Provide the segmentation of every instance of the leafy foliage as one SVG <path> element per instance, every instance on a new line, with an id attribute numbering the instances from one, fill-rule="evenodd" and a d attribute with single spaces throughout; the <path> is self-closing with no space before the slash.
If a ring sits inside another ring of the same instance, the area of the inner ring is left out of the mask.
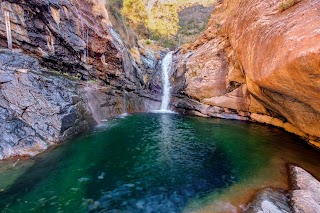
<path id="1" fill-rule="evenodd" d="M 140 25 L 145 24 L 148 17 L 147 11 L 144 4 L 143 4 L 142 0 L 124 0 L 123 4 L 123 8 L 121 9 L 121 13 L 129 22 L 132 26 L 132 27 L 136 28 Z"/>
<path id="2" fill-rule="evenodd" d="M 192 40 L 196 37 L 196 35 L 203 31 L 206 26 L 209 11 L 204 12 L 202 8 L 211 7 L 216 0 L 142 0 L 109 0 L 106 2 L 121 2 L 121 15 L 135 32 L 143 39 L 151 39 L 156 41 L 163 46 L 168 47 L 172 49 L 187 41 Z M 182 12 L 187 8 L 194 8 L 189 11 L 191 15 Z M 193 12 L 198 17 L 192 17 Z M 194 21 L 190 23 L 189 19 Z M 179 16 L 183 13 L 182 17 Z"/>
<path id="3" fill-rule="evenodd" d="M 140 0 L 124 0 L 123 4 L 123 8 L 121 9 L 121 13 L 128 21 L 132 28 L 141 30 L 141 28 L 146 27 L 146 30 L 153 34 L 153 35 L 170 37 L 176 34 L 178 30 L 178 23 L 179 21 L 178 16 L 177 9 L 176 5 L 172 4 L 165 4 L 159 3 L 149 11 L 146 8 L 145 4 Z"/>
<path id="4" fill-rule="evenodd" d="M 176 5 L 172 4 L 160 4 L 157 6 L 152 8 L 146 23 L 148 29 L 156 36 L 164 36 L 168 38 L 173 36 L 177 33 L 179 28 L 178 27 L 179 20 Z"/>

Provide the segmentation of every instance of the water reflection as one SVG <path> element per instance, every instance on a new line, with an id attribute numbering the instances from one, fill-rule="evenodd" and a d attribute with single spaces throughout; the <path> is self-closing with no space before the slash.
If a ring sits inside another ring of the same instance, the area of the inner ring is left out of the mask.
<path id="1" fill-rule="evenodd" d="M 172 122 L 168 114 L 161 114 L 160 127 L 161 125 L 161 132 L 159 135 L 161 138 L 160 142 L 158 144 L 160 152 L 158 160 L 164 164 L 170 165 L 170 163 L 173 159 L 172 158 L 173 140 L 174 136 L 172 134 L 172 130 L 174 130 L 174 129 L 171 122 Z"/>

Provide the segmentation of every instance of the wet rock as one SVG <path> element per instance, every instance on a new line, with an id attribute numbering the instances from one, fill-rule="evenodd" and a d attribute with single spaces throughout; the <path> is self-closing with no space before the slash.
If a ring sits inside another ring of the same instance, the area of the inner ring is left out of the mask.
<path id="1" fill-rule="evenodd" d="M 291 183 L 292 187 L 291 198 L 291 203 L 293 210 L 293 212 L 298 213 L 320 213 L 320 182 L 316 179 L 310 174 L 301 168 L 296 166 L 290 166 Z"/>
<path id="2" fill-rule="evenodd" d="M 119 91 L 115 92 L 112 88 L 103 87 L 97 88 L 91 87 L 87 87 L 85 90 L 84 96 L 92 113 L 93 117 L 98 124 L 103 120 L 112 117 L 125 113 L 144 112 L 159 109 L 159 103 L 154 97 L 146 95 L 142 93 L 131 92 L 125 91 Z"/>
<path id="3" fill-rule="evenodd" d="M 287 196 L 283 191 L 275 189 L 270 188 L 266 188 L 259 192 L 254 199 L 254 200 L 247 208 L 245 212 L 248 213 L 290 213 L 291 211 L 289 203 L 289 200 Z"/>

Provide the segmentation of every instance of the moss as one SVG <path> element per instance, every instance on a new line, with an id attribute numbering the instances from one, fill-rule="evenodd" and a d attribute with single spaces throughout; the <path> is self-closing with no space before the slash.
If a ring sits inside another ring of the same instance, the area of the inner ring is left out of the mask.
<path id="1" fill-rule="evenodd" d="M 92 79 L 88 81 L 88 83 L 93 84 L 97 84 L 97 81 L 96 80 L 92 80 Z"/>

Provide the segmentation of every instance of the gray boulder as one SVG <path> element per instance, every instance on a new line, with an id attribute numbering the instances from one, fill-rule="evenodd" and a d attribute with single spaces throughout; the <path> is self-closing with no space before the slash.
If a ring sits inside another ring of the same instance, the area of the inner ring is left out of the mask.
<path id="1" fill-rule="evenodd" d="M 249 204 L 248 209 L 244 212 L 249 213 L 287 213 L 291 212 L 291 211 L 289 203 L 289 199 L 285 192 L 283 190 L 270 188 L 266 188 L 259 192 L 256 196 L 253 202 Z"/>
<path id="2" fill-rule="evenodd" d="M 320 213 L 320 182 L 309 173 L 299 167 L 295 166 L 290 166 L 291 183 L 292 187 L 291 198 L 291 203 L 294 213 Z"/>

